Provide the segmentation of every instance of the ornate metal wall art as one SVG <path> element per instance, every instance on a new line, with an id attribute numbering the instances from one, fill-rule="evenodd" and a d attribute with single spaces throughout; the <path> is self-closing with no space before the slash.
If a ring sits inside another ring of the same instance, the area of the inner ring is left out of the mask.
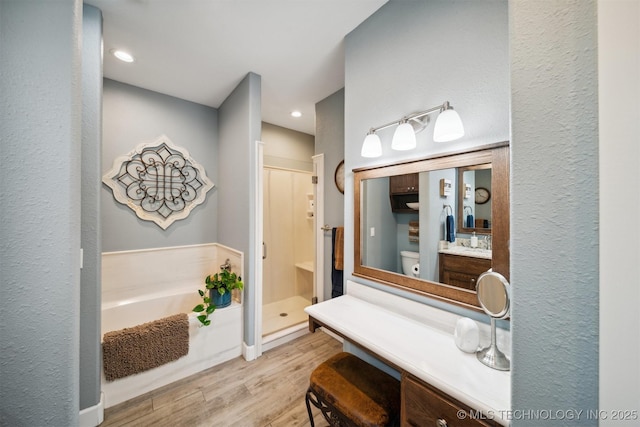
<path id="1" fill-rule="evenodd" d="M 115 199 L 133 210 L 140 219 L 154 222 L 164 230 L 175 221 L 186 218 L 195 207 L 204 202 L 207 193 L 214 185 L 207 177 L 204 168 L 193 159 L 186 149 L 174 145 L 167 136 L 163 135 L 153 142 L 140 144 L 132 151 L 115 159 L 111 170 L 104 175 L 102 181 L 111 188 Z"/>

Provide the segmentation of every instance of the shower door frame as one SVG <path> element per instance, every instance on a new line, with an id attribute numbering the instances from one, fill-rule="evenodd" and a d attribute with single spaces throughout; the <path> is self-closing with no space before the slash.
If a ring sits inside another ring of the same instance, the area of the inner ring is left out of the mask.
<path id="1" fill-rule="evenodd" d="M 246 360 L 253 360 L 261 356 L 263 351 L 262 320 L 263 285 L 264 225 L 264 143 L 256 140 L 256 160 L 255 165 L 256 169 L 254 187 L 256 212 L 254 227 L 256 231 L 256 237 L 254 241 L 254 256 L 252 261 L 255 273 L 254 316 L 253 320 L 254 346 L 245 345 L 243 349 L 243 355 Z M 312 176 L 316 176 L 317 181 L 313 188 L 314 200 L 313 218 L 314 238 L 314 278 L 313 283 L 315 296 L 318 302 L 324 301 L 324 289 L 323 285 L 324 277 L 323 271 L 324 261 L 323 234 L 322 228 L 324 219 L 324 153 L 312 156 L 314 168 Z"/>

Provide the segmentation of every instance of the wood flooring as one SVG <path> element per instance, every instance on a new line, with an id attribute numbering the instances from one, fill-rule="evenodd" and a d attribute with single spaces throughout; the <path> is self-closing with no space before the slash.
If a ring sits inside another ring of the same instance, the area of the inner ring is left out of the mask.
<path id="1" fill-rule="evenodd" d="M 304 398 L 309 382 L 309 375 L 314 368 L 328 358 L 342 350 L 342 343 L 318 330 L 266 352 L 259 358 L 249 363 L 240 357 L 107 409 L 101 427 L 122 426 L 132 426 L 245 427 L 285 427 L 308 426 L 309 422 Z M 316 426 L 328 425 L 318 410 L 312 406 Z"/>

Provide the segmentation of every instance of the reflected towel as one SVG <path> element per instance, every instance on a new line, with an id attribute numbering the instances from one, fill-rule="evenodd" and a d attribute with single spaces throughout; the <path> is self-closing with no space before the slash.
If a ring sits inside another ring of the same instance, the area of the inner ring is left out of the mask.
<path id="1" fill-rule="evenodd" d="M 475 224 L 474 218 L 473 215 L 469 214 L 466 218 L 466 227 L 470 228 L 474 228 Z"/>
<path id="2" fill-rule="evenodd" d="M 454 216 L 449 214 L 446 218 L 446 233 L 445 240 L 449 242 L 455 242 L 455 223 Z"/>

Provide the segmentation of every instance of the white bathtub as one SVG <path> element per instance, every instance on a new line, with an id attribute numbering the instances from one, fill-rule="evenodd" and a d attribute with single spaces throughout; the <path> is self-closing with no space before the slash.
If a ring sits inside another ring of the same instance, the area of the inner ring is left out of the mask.
<path id="1" fill-rule="evenodd" d="M 191 309 L 201 301 L 197 290 L 204 287 L 203 276 L 199 268 L 197 275 L 203 277 L 185 282 L 177 283 L 171 288 L 141 296 L 131 289 L 152 289 L 153 279 L 149 279 L 151 283 L 134 282 L 125 286 L 119 280 L 114 284 L 113 277 L 109 274 L 109 270 L 117 270 L 119 279 L 123 274 L 122 268 L 127 269 L 127 264 L 140 269 L 140 250 L 129 254 L 117 253 L 103 254 L 103 261 L 108 264 L 106 274 L 103 266 L 103 289 L 106 285 L 109 297 L 106 302 L 103 298 L 102 313 L 102 335 L 107 332 L 134 326 L 180 313 L 187 313 L 189 317 L 189 351 L 187 355 L 177 360 L 145 372 L 108 382 L 102 371 L 102 390 L 104 394 L 104 403 L 107 408 L 236 357 L 242 355 L 242 306 L 237 293 L 231 306 L 216 310 L 210 317 L 212 324 L 203 328 Z M 175 263 L 175 251 L 184 252 L 184 247 L 169 251 L 165 248 L 157 253 L 164 257 L 169 255 Z M 155 264 L 160 261 L 146 251 L 141 255 Z M 218 259 L 214 257 L 213 265 L 220 265 Z M 187 253 L 194 250 L 194 247 L 187 247 Z M 118 287 L 122 288 L 126 292 L 116 292 Z M 229 257 L 223 253 L 223 260 Z"/>
<path id="2" fill-rule="evenodd" d="M 102 371 L 102 389 L 105 399 L 105 408 L 112 406 L 208 368 L 241 355 L 242 331 L 242 306 L 236 302 L 226 308 L 216 310 L 211 317 L 213 323 L 207 327 L 202 327 L 195 314 L 190 311 L 199 301 L 197 289 L 192 292 L 151 296 L 147 299 L 126 301 L 119 303 L 112 303 L 102 309 L 102 329 L 103 333 L 133 326 L 183 312 L 189 313 L 189 353 L 182 358 L 151 370 L 113 381 L 107 382 Z"/>

